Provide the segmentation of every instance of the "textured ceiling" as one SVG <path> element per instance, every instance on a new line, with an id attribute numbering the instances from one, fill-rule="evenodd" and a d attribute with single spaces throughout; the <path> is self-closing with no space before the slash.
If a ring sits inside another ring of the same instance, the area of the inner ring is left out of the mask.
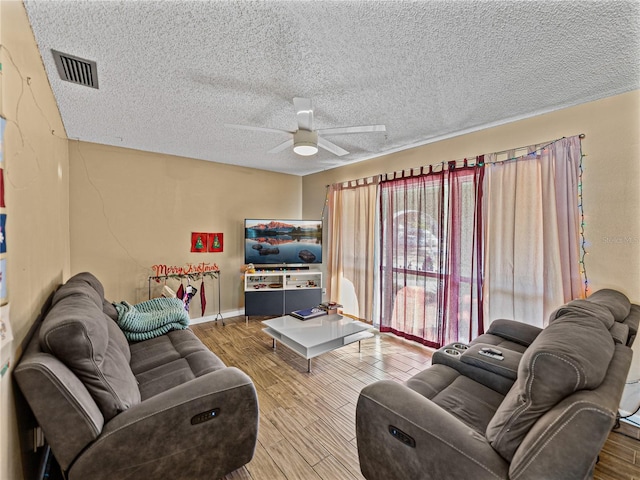
<path id="1" fill-rule="evenodd" d="M 254 1 L 26 1 L 25 5 L 69 138 L 299 175 L 303 175 L 459 134 L 640 88 L 640 3 L 636 1 Z M 229 129 L 224 123 L 244 124 L 289 130 L 297 129 L 292 99 L 297 96 L 314 99 L 316 128 L 385 123 L 388 132 L 325 137 L 351 153 L 341 158 L 323 150 L 313 157 L 299 157 L 289 149 L 273 155 L 266 152 L 288 138 L 287 134 Z M 51 49 L 98 62 L 99 90 L 62 81 L 56 69 Z"/>

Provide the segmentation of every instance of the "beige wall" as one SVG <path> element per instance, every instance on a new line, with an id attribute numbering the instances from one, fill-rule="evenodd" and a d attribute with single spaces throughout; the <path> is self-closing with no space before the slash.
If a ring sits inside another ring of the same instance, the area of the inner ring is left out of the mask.
<path id="1" fill-rule="evenodd" d="M 640 303 L 640 269 L 636 267 L 640 261 L 640 90 L 488 129 L 308 176 L 303 178 L 303 215 L 310 215 L 316 212 L 324 202 L 325 185 L 378 174 L 505 150 L 583 133 L 587 135 L 583 142 L 583 153 L 587 155 L 584 162 L 583 190 L 585 217 L 585 234 L 588 254 L 585 260 L 591 293 L 599 288 L 614 288 L 623 291 L 630 299 Z"/>
<path id="2" fill-rule="evenodd" d="M 4 151 L 7 224 L 7 282 L 10 317 L 14 338 L 12 349 L 17 359 L 21 344 L 34 321 L 43 303 L 54 288 L 69 276 L 68 151 L 66 135 L 22 3 L 13 1 L 1 1 L 0 6 L 0 58 L 2 63 L 0 112 L 7 121 L 4 139 Z M 0 479 L 21 479 L 22 473 L 18 435 L 18 425 L 10 375 L 6 374 L 0 380 Z"/>
<path id="3" fill-rule="evenodd" d="M 7 225 L 8 263 L 7 279 L 14 341 L 11 349 L 19 355 L 19 348 L 49 292 L 73 273 L 90 269 L 104 282 L 108 298 L 136 302 L 147 298 L 147 279 L 154 264 L 182 265 L 187 263 L 216 262 L 222 269 L 222 311 L 233 311 L 243 306 L 239 268 L 242 263 L 242 218 L 251 217 L 318 218 L 324 204 L 326 184 L 535 143 L 585 132 L 584 150 L 586 154 L 584 188 L 588 248 L 587 267 L 592 289 L 611 287 L 620 289 L 636 302 L 640 302 L 640 246 L 640 161 L 640 95 L 638 91 L 543 115 L 310 176 L 304 178 L 67 140 L 21 1 L 0 1 L 0 62 L 0 112 L 8 121 L 5 136 L 5 181 L 8 221 Z M 0 379 L 0 479 L 22 479 L 17 420 L 9 374 Z M 190 254 L 189 241 L 191 231 L 224 232 L 224 253 Z M 217 312 L 215 297 L 209 285 L 207 316 Z M 197 297 L 192 306 L 199 317 Z"/>
<path id="4" fill-rule="evenodd" d="M 152 266 L 158 264 L 182 266 L 187 264 L 216 263 L 221 269 L 222 312 L 238 310 L 244 305 L 240 268 L 243 263 L 243 219 L 253 217 L 299 218 L 301 211 L 301 177 L 196 160 L 87 143 L 70 141 L 70 178 L 71 272 L 91 271 L 104 283 L 106 296 L 113 301 L 139 302 L 148 299 L 148 278 L 152 273 Z M 219 253 L 190 253 L 190 232 L 223 232 L 224 251 Z M 207 302 L 206 316 L 217 313 L 217 296 L 213 279 L 205 280 Z M 201 317 L 200 299 L 198 295 L 191 302 L 191 318 Z M 167 284 L 175 290 L 179 284 L 176 279 Z M 155 284 L 152 295 L 159 293 L 161 285 Z"/>

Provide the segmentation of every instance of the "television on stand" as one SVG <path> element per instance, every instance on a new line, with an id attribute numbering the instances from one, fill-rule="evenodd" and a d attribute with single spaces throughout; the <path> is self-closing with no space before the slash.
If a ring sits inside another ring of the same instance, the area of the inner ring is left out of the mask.
<path id="1" fill-rule="evenodd" d="M 268 268 L 305 267 L 322 264 L 322 220 L 293 220 L 271 219 L 245 219 L 244 226 L 244 256 L 245 264 L 251 263 L 258 267 Z"/>

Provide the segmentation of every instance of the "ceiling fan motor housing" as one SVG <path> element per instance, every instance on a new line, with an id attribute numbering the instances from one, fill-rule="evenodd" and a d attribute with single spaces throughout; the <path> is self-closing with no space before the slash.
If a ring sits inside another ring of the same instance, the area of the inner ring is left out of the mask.
<path id="1" fill-rule="evenodd" d="M 306 156 L 315 154 L 318 150 L 317 144 L 318 140 L 318 135 L 316 131 L 300 130 L 294 133 L 294 152 L 300 155 Z"/>

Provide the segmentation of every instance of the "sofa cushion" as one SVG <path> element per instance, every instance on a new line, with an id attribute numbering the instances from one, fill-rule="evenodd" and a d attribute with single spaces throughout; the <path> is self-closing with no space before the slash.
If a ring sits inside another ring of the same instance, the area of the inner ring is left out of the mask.
<path id="1" fill-rule="evenodd" d="M 226 367 L 222 361 L 202 344 L 192 331 L 188 330 L 175 330 L 161 336 L 145 341 L 132 344 L 131 349 L 132 356 L 131 367 L 139 385 L 141 399 L 145 400 L 159 393 L 206 374 Z"/>
<path id="2" fill-rule="evenodd" d="M 542 330 L 540 327 L 535 326 L 512 320 L 502 319 L 494 319 L 491 323 L 486 333 L 488 335 L 493 335 L 517 344 L 524 348 L 516 350 L 521 352 L 532 343 Z M 478 343 L 475 339 L 472 343 Z M 489 342 L 480 342 L 483 343 L 491 343 Z"/>
<path id="3" fill-rule="evenodd" d="M 412 377 L 406 383 L 407 387 L 426 397 L 442 408 L 456 417 L 477 432 L 483 434 L 489 422 L 504 398 L 501 394 L 471 379 L 448 366 L 441 364 L 435 364 Z"/>
<path id="4" fill-rule="evenodd" d="M 456 417 L 482 435 L 485 431 L 487 426 L 504 398 L 501 394 L 463 375 L 459 375 L 447 388 L 443 390 L 433 397 L 432 401 L 439 406 Z"/>
<path id="5" fill-rule="evenodd" d="M 608 330 L 611 328 L 615 322 L 614 316 L 606 306 L 602 305 L 582 299 L 578 299 L 567 303 L 559 308 L 550 316 L 549 323 L 551 323 L 559 318 L 565 318 L 569 316 L 580 318 L 586 316 L 598 318 Z"/>
<path id="6" fill-rule="evenodd" d="M 432 399 L 443 390 L 453 383 L 454 380 L 461 375 L 458 371 L 448 366 L 441 364 L 435 364 L 430 367 L 418 373 L 405 382 L 406 386 L 420 394 L 426 398 Z"/>
<path id="7" fill-rule="evenodd" d="M 110 317 L 112 319 L 117 322 L 118 320 L 118 313 L 113 303 L 105 299 L 103 302 L 103 309 L 104 313 Z"/>
<path id="8" fill-rule="evenodd" d="M 102 300 L 104 297 L 104 288 L 101 282 L 94 275 L 89 272 L 83 272 L 75 275 L 70 278 L 65 284 L 66 287 L 69 287 L 74 284 L 78 284 L 84 286 L 88 286 L 97 293 Z"/>
<path id="9" fill-rule="evenodd" d="M 560 401 L 575 391 L 596 388 L 603 380 L 614 352 L 614 342 L 609 332 L 600 319 L 594 316 L 580 315 L 573 312 L 558 318 L 546 328 L 540 334 L 523 355 L 518 371 L 518 378 L 487 427 L 486 436 L 494 449 L 508 461 L 511 460 L 517 448 L 533 424 L 545 413 Z"/>
<path id="10" fill-rule="evenodd" d="M 624 324 L 628 326 L 629 330 L 629 334 L 630 340 L 637 335 L 638 330 L 640 323 L 640 306 L 632 303 L 631 307 L 630 312 L 627 318 L 625 319 Z M 631 345 L 632 342 L 628 342 L 628 345 Z"/>
<path id="11" fill-rule="evenodd" d="M 113 321 L 103 311 L 103 298 L 90 282 L 82 281 L 69 281 L 54 294 L 53 305 L 42 324 L 39 335 L 41 347 L 45 352 L 53 354 L 78 376 L 92 396 L 107 421 L 120 412 L 140 402 L 140 394 L 136 380 L 129 365 L 128 354 L 128 346 L 126 340 Z"/>
<path id="12" fill-rule="evenodd" d="M 603 289 L 595 292 L 588 297 L 586 301 L 597 303 L 607 308 L 612 314 L 616 322 L 623 322 L 630 312 L 631 304 L 628 298 L 622 293 L 618 291 L 610 289 Z"/>
<path id="13" fill-rule="evenodd" d="M 121 351 L 127 362 L 129 364 L 131 360 L 131 354 L 128 342 L 123 332 L 120 328 L 115 321 L 114 321 L 109 317 L 105 315 L 105 322 L 107 325 L 107 329 L 109 338 L 109 342 L 113 344 L 113 346 Z"/>
<path id="14" fill-rule="evenodd" d="M 102 306 L 103 299 L 98 292 L 86 283 L 72 282 L 62 286 L 54 293 L 52 301 L 52 307 L 69 297 L 73 297 L 77 298 L 80 296 L 86 297 L 86 301 L 90 303 L 94 309 L 98 305 Z"/>
<path id="15" fill-rule="evenodd" d="M 620 343 L 618 344 L 626 345 L 629 337 L 629 327 L 627 324 L 619 322 L 614 322 L 614 324 L 609 330 L 609 331 L 613 338 L 615 343 Z"/>

